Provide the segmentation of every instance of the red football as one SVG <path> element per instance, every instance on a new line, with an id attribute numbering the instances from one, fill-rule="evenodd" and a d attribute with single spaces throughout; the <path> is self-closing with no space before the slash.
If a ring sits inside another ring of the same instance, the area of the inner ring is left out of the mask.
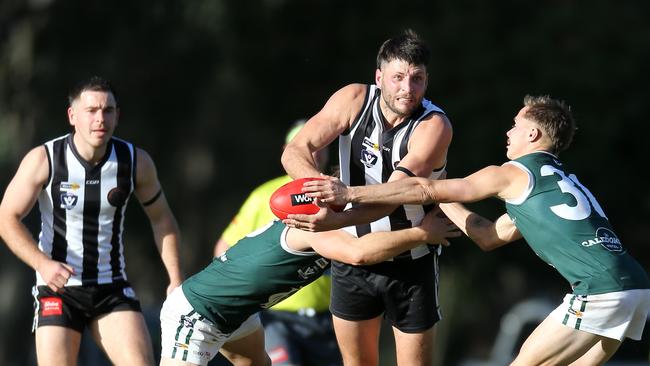
<path id="1" fill-rule="evenodd" d="M 318 212 L 320 208 L 313 203 L 314 199 L 306 195 L 308 194 L 302 192 L 303 183 L 312 180 L 323 179 L 321 178 L 300 178 L 287 183 L 276 190 L 271 196 L 269 203 L 272 212 L 280 219 L 286 219 L 288 214 L 314 214 Z M 338 212 L 342 211 L 344 207 L 340 206 L 329 206 L 334 210 Z"/>

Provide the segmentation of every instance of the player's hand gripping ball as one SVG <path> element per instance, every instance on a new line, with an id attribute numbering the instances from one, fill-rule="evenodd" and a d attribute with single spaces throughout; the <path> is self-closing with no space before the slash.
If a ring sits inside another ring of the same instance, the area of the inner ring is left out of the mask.
<path id="1" fill-rule="evenodd" d="M 282 220 L 286 219 L 288 214 L 306 214 L 308 215 L 317 213 L 321 208 L 314 203 L 314 198 L 309 197 L 306 193 L 302 192 L 302 187 L 304 182 L 321 179 L 323 178 L 300 178 L 287 183 L 276 190 L 272 195 L 269 202 L 270 207 L 275 216 Z M 329 205 L 332 210 L 339 212 L 343 210 L 345 206 L 339 206 Z"/>

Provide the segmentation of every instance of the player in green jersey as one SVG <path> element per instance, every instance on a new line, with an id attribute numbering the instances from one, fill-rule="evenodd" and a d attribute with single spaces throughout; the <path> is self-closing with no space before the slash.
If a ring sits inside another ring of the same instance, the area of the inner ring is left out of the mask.
<path id="1" fill-rule="evenodd" d="M 628 254 L 613 230 L 603 210 L 594 197 L 558 159 L 558 154 L 570 146 L 576 127 L 570 109 L 565 103 L 546 96 L 538 97 L 526 96 L 523 107 L 514 119 L 514 124 L 508 132 L 507 157 L 511 160 L 500 166 L 488 166 L 464 178 L 435 181 L 422 178 L 411 178 L 380 185 L 347 187 L 335 178 L 307 183 L 304 190 L 328 204 L 361 203 L 401 204 L 412 203 L 453 202 L 439 205 L 453 222 L 484 250 L 491 250 L 523 237 L 538 256 L 554 267 L 571 284 L 572 292 L 566 296 L 563 303 L 546 318 L 526 340 L 512 365 L 600 365 L 607 361 L 616 351 L 624 338 L 640 339 L 650 308 L 650 281 L 646 272 L 637 261 Z M 506 202 L 506 213 L 493 222 L 470 211 L 458 202 L 472 202 L 495 196 Z M 305 218 L 298 215 L 284 221 L 289 225 Z"/>
<path id="2" fill-rule="evenodd" d="M 289 228 L 277 220 L 243 238 L 200 272 L 188 279 L 167 298 L 161 311 L 162 344 L 161 365 L 206 365 L 226 342 L 238 357 L 230 360 L 236 365 L 271 365 L 270 360 L 264 350 L 264 338 L 263 331 L 256 313 L 284 299 L 319 277 L 329 265 L 329 258 L 355 265 L 365 265 L 384 261 L 404 251 L 425 243 L 448 245 L 447 238 L 456 237 L 461 234 L 448 219 L 436 217 L 437 210 L 429 213 L 419 226 L 398 231 L 373 233 L 357 238 L 342 230 L 314 233 Z"/>
<path id="3" fill-rule="evenodd" d="M 317 366 L 337 366 L 341 364 L 341 356 L 336 340 L 331 314 L 329 310 L 330 298 L 330 291 L 332 284 L 329 269 L 326 273 L 288 298 L 259 313 L 264 329 L 266 350 L 270 357 L 274 366 L 288 366 L 302 364 Z M 290 176 L 285 175 L 267 181 L 253 190 L 243 204 L 231 222 L 223 232 L 215 247 L 215 256 L 219 256 L 224 251 L 235 244 L 240 239 L 276 218 L 269 207 L 269 200 L 274 191 L 292 180 Z M 293 123 L 285 137 L 285 144 L 289 143 L 305 125 L 306 120 L 302 119 Z M 329 158 L 328 149 L 324 148 L 313 154 L 314 161 L 324 170 L 327 166 Z M 237 357 L 235 353 L 228 349 L 226 344 L 219 352 L 228 358 Z M 209 364 L 214 366 L 227 364 L 216 359 Z"/>

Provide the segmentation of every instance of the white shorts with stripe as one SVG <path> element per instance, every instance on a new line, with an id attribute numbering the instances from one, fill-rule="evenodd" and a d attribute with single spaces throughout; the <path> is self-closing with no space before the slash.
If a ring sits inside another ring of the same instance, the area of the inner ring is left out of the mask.
<path id="1" fill-rule="evenodd" d="M 621 341 L 626 337 L 636 340 L 640 340 L 650 311 L 650 289 L 637 289 L 593 295 L 581 295 L 567 294 L 564 298 L 563 303 L 552 312 L 550 316 L 565 325 L 576 329 Z"/>
<path id="2" fill-rule="evenodd" d="M 251 315 L 236 331 L 229 333 L 224 333 L 212 322 L 196 312 L 183 294 L 181 287 L 177 287 L 168 297 L 163 304 L 160 315 L 161 327 L 161 357 L 180 360 L 199 365 L 207 365 L 210 360 L 215 357 L 222 345 L 228 341 L 242 338 L 252 333 L 262 326 L 258 314 Z"/>

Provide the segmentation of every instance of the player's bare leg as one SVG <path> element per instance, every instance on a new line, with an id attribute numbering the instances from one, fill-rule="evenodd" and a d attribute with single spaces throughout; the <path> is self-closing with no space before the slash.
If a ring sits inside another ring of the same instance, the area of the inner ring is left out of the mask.
<path id="1" fill-rule="evenodd" d="M 567 327 L 551 317 L 547 317 L 533 332 L 524 343 L 517 357 L 510 366 L 559 365 L 568 365 L 584 356 L 577 365 L 598 365 L 603 363 L 613 355 L 618 346 L 604 337 Z M 594 346 L 603 342 L 600 348 Z"/>
<path id="2" fill-rule="evenodd" d="M 223 345 L 220 351 L 234 366 L 271 366 L 271 361 L 265 350 L 264 343 L 264 331 L 262 327 L 258 327 L 254 332 L 242 338 L 233 341 L 229 341 Z"/>
<path id="3" fill-rule="evenodd" d="M 429 366 L 433 364 L 433 350 L 435 338 L 435 325 L 422 333 L 406 333 L 394 328 L 393 329 L 395 340 L 395 344 L 397 361 L 397 365 L 410 366 Z"/>
<path id="4" fill-rule="evenodd" d="M 113 364 L 119 366 L 153 365 L 154 363 L 152 344 L 143 316 L 140 312 L 129 310 L 117 311 L 103 315 L 90 323 L 90 328 L 94 338 L 97 343 L 105 352 Z"/>
<path id="5" fill-rule="evenodd" d="M 35 334 L 37 358 L 38 365 L 43 366 L 76 366 L 81 339 L 81 333 L 72 329 L 59 326 L 41 326 L 36 329 Z"/>
<path id="6" fill-rule="evenodd" d="M 621 344 L 621 342 L 615 339 L 607 338 L 603 337 L 600 341 L 595 344 L 589 351 L 574 362 L 569 365 L 572 366 L 579 366 L 598 365 L 602 365 L 611 358 L 618 349 Z"/>
<path id="7" fill-rule="evenodd" d="M 378 343 L 381 324 L 381 316 L 369 320 L 357 321 L 350 321 L 341 319 L 333 315 L 333 322 L 336 336 L 343 360 L 343 364 L 347 366 L 369 366 L 378 365 L 379 357 Z"/>

